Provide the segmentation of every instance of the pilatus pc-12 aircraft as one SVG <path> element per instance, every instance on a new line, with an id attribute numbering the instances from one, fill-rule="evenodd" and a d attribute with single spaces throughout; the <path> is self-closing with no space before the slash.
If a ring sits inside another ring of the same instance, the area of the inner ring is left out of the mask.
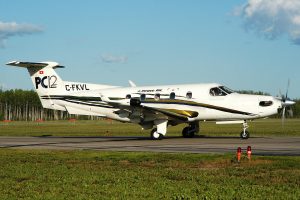
<path id="1" fill-rule="evenodd" d="M 283 98 L 279 99 L 271 96 L 240 94 L 220 84 L 215 83 L 201 84 L 170 85 L 137 87 L 131 81 L 131 87 L 122 87 L 106 85 L 63 81 L 53 69 L 64 67 L 55 62 L 38 62 L 40 63 L 12 61 L 6 64 L 8 65 L 27 68 L 39 97 L 44 108 L 65 111 L 71 114 L 99 116 L 116 120 L 123 122 L 130 122 L 138 124 L 144 129 L 152 129 L 151 134 L 151 139 L 161 139 L 166 135 L 168 126 L 174 126 L 185 122 L 187 125 L 182 131 L 183 137 L 192 137 L 200 131 L 199 123 L 206 120 L 215 121 L 219 124 L 242 123 L 242 131 L 240 135 L 241 139 L 247 139 L 249 136 L 247 120 L 267 117 L 278 113 L 278 109 L 283 109 L 283 115 L 286 107 L 294 104 L 295 102 Z"/>

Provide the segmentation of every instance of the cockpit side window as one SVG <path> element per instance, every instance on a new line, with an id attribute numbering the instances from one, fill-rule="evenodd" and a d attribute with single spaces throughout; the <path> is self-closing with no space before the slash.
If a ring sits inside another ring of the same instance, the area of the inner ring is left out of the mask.
<path id="1" fill-rule="evenodd" d="M 218 87 L 214 87 L 216 88 L 211 88 L 210 91 L 210 95 L 213 96 L 226 96 L 227 94 L 227 93 Z"/>
<path id="2" fill-rule="evenodd" d="M 210 89 L 210 95 L 213 96 L 225 96 L 229 94 L 234 93 L 234 91 L 224 86 L 219 86 L 221 87 L 215 87 Z"/>

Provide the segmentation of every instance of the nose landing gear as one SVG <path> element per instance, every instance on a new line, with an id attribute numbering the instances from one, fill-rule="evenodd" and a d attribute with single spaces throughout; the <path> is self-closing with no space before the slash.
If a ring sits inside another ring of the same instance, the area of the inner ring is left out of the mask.
<path id="1" fill-rule="evenodd" d="M 249 127 L 246 120 L 244 120 L 243 126 L 243 130 L 240 134 L 240 138 L 243 139 L 248 139 L 250 137 L 250 133 L 245 129 L 249 128 Z"/>
<path id="2" fill-rule="evenodd" d="M 156 140 L 162 140 L 163 138 L 163 134 L 162 134 L 158 132 L 157 133 L 157 128 L 154 128 L 151 132 L 151 139 Z"/>
<path id="3" fill-rule="evenodd" d="M 164 139 L 162 138 L 166 135 L 167 129 L 167 125 L 168 121 L 166 120 L 159 120 L 161 119 L 153 121 L 155 126 L 156 124 L 156 128 L 155 128 L 151 131 L 151 135 L 150 135 L 153 140 L 159 140 Z"/>

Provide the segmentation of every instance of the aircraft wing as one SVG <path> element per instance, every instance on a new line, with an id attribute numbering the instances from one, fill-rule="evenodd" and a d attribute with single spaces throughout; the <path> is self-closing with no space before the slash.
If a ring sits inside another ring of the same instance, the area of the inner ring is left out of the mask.
<path id="1" fill-rule="evenodd" d="M 140 106 L 144 109 L 148 111 L 162 114 L 168 117 L 182 121 L 188 121 L 188 116 L 187 116 L 183 114 L 181 114 L 171 109 L 165 109 L 157 108 L 146 106 Z"/>
<path id="2" fill-rule="evenodd" d="M 192 118 L 198 116 L 198 113 L 193 111 L 186 110 L 168 109 L 159 108 L 148 106 L 143 105 L 138 99 L 131 99 L 113 100 L 104 96 L 101 96 L 101 99 L 110 105 L 121 110 L 128 112 L 130 112 L 130 110 L 139 109 L 145 115 L 153 114 L 162 115 L 172 119 L 185 122 L 189 120 L 190 116 Z"/>

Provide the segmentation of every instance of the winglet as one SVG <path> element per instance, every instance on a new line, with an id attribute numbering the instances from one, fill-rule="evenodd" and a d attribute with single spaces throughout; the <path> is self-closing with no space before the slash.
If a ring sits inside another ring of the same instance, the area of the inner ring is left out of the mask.
<path id="1" fill-rule="evenodd" d="M 128 81 L 130 86 L 132 87 L 136 87 L 136 84 L 132 81 L 130 80 Z"/>

